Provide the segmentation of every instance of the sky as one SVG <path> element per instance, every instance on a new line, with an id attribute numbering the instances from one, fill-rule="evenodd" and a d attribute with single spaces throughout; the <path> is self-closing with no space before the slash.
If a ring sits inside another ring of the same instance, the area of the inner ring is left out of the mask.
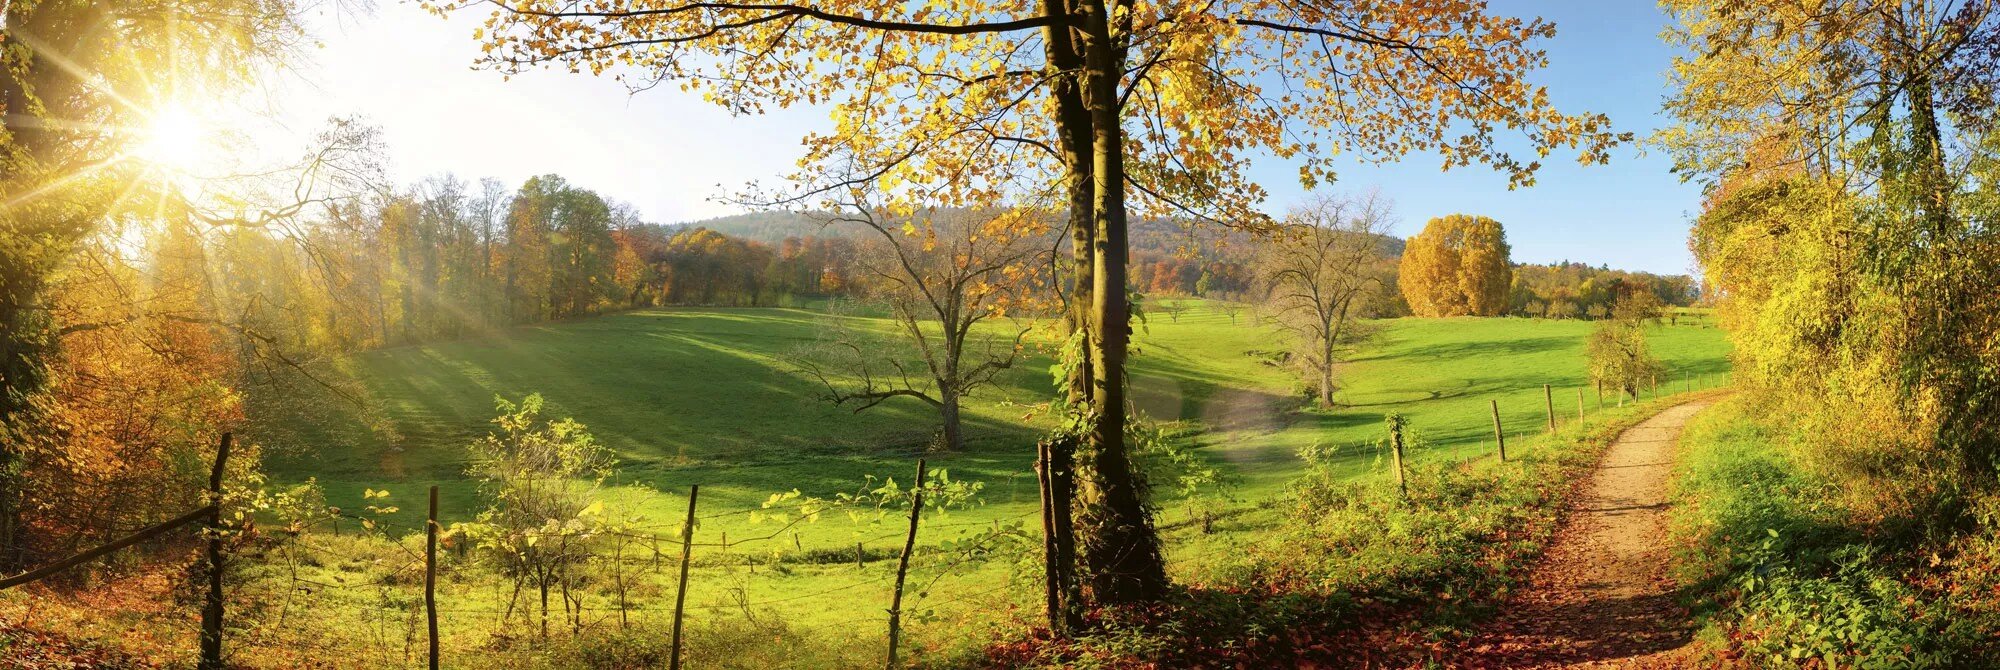
<path id="1" fill-rule="evenodd" d="M 828 125 L 821 110 L 798 109 L 734 118 L 717 106 L 668 86 L 634 94 L 610 77 L 539 71 L 504 80 L 500 74 L 470 68 L 478 53 L 472 15 L 441 19 L 394 0 L 363 14 L 340 13 L 331 2 L 313 18 L 318 45 L 262 97 L 276 110 L 274 123 L 298 137 L 309 136 L 328 116 L 360 116 L 383 129 L 394 176 L 403 183 L 446 172 L 469 180 L 493 176 L 512 186 L 535 174 L 558 173 L 573 183 L 635 205 L 649 222 L 678 222 L 739 212 L 716 198 L 752 182 L 773 183 L 794 168 L 802 135 Z M 1610 165 L 1581 167 L 1561 154 L 1551 155 L 1533 187 L 1509 191 L 1504 175 L 1478 166 L 1441 172 L 1434 156 L 1414 155 L 1392 165 L 1347 164 L 1333 190 L 1378 189 L 1397 203 L 1398 235 L 1415 235 L 1430 218 L 1459 212 L 1490 216 L 1505 225 L 1516 263 L 1570 261 L 1663 273 L 1693 272 L 1685 236 L 1701 192 L 1669 172 L 1670 161 L 1661 151 L 1627 147 L 1614 152 Z M 1647 0 L 1494 0 L 1493 12 L 1540 15 L 1557 23 L 1557 37 L 1544 42 L 1551 63 L 1532 79 L 1547 86 L 1557 109 L 1606 113 L 1617 128 L 1646 137 L 1665 122 L 1659 112 L 1672 52 L 1657 38 L 1667 19 Z M 1269 158 L 1255 161 L 1250 173 L 1273 194 L 1264 209 L 1277 214 L 1302 197 L 1295 165 Z"/>

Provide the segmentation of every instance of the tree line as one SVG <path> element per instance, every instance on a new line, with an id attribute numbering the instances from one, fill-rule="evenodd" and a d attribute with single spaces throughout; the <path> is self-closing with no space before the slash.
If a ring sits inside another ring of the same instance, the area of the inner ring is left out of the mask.
<path id="1" fill-rule="evenodd" d="M 318 341 L 294 343 L 344 351 L 457 337 L 505 326 L 573 318 L 613 310 L 668 305 L 756 306 L 777 304 L 788 296 L 818 297 L 842 294 L 852 282 L 854 241 L 844 238 L 786 238 L 776 245 L 736 238 L 705 228 L 643 222 L 634 208 L 553 175 L 539 175 L 510 191 L 494 178 L 471 183 L 445 175 L 328 206 L 321 222 L 308 226 L 302 240 L 284 240 L 253 230 L 215 243 L 216 264 L 258 269 L 241 275 L 266 283 L 244 290 L 269 308 L 263 319 L 274 333 L 317 334 Z"/>

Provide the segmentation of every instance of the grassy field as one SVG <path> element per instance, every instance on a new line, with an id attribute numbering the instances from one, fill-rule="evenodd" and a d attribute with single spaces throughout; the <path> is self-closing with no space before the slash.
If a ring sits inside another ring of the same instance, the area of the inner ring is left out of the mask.
<path id="1" fill-rule="evenodd" d="M 508 331 L 477 339 L 364 353 L 343 361 L 339 372 L 364 388 L 361 405 L 318 398 L 252 408 L 269 469 L 280 482 L 317 478 L 334 504 L 357 509 L 363 488 L 388 489 L 404 511 L 390 518 L 391 528 L 417 528 L 422 488 L 440 484 L 446 521 L 470 519 L 482 505 L 475 487 L 462 477 L 467 444 L 486 433 L 495 397 L 544 393 L 552 416 L 574 416 L 617 453 L 622 463 L 610 491 L 614 509 L 640 526 L 669 534 L 686 505 L 686 485 L 702 484 L 700 543 L 732 538 L 734 547 L 700 548 L 690 602 L 710 612 L 780 610 L 790 626 L 837 628 L 882 617 L 890 563 L 901 538 L 897 523 L 854 524 L 844 519 L 787 527 L 754 522 L 748 513 L 771 493 L 795 489 L 821 496 L 858 489 L 868 475 L 906 480 L 934 427 L 934 414 L 919 402 L 891 402 L 859 414 L 819 401 L 815 385 L 787 368 L 782 357 L 826 327 L 824 314 L 792 309 L 657 309 Z M 1574 418 L 1584 377 L 1582 348 L 1588 322 L 1512 319 L 1404 319 L 1372 323 L 1377 333 L 1341 370 L 1340 407 L 1307 411 L 1292 373 L 1272 363 L 1283 342 L 1272 328 L 1197 306 L 1175 320 L 1159 314 L 1138 332 L 1131 374 L 1136 405 L 1155 420 L 1176 422 L 1197 453 L 1222 466 L 1230 481 L 1222 496 L 1202 499 L 1202 506 L 1251 510 L 1297 474 L 1296 450 L 1312 443 L 1333 447 L 1356 477 L 1383 472 L 1377 446 L 1385 413 L 1403 412 L 1419 436 L 1414 459 L 1458 459 L 1488 453 L 1492 446 L 1488 400 L 1498 400 L 1509 433 L 1538 434 L 1546 422 L 1542 384 L 1553 386 L 1558 415 Z M 1036 405 L 1051 395 L 1048 359 L 1036 358 L 1018 365 L 967 406 L 969 445 L 963 453 L 930 456 L 932 465 L 986 485 L 984 505 L 926 527 L 925 544 L 1013 522 L 1035 532 L 1032 441 L 1050 427 Z M 1033 589 L 1008 587 L 1010 560 L 962 564 L 920 562 L 916 609 L 936 619 L 918 627 L 915 643 L 925 645 L 924 626 L 967 626 L 1009 617 L 1032 618 Z M 1721 331 L 1696 324 L 1651 328 L 1653 349 L 1671 371 L 1661 391 L 1726 373 L 1727 354 Z M 1213 536 L 1178 529 L 1169 536 L 1170 559 L 1184 576 L 1206 555 L 1254 538 L 1261 525 L 1254 510 L 1221 525 Z M 322 566 L 330 579 L 362 579 L 369 566 Z M 464 585 L 461 596 L 491 604 L 504 595 Z M 1163 501 L 1163 522 L 1184 519 L 1189 506 Z M 859 542 L 872 562 L 857 568 L 850 558 Z M 851 635 L 880 637 L 880 627 L 869 623 Z M 1598 409 L 1595 391 L 1586 393 L 1587 410 Z"/>

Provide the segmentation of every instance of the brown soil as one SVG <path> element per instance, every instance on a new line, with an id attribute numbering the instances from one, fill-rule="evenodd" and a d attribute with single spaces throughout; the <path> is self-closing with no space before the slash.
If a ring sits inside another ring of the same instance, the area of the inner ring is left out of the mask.
<path id="1" fill-rule="evenodd" d="M 1624 432 L 1613 444 L 1571 508 L 1543 560 L 1524 587 L 1506 602 L 1495 619 L 1468 643 L 1454 665 L 1463 668 L 1675 668 L 1687 665 L 1682 653 L 1690 638 L 1687 613 L 1674 602 L 1665 546 L 1671 470 L 1682 425 L 1710 401 L 1702 400 L 1674 406 Z"/>

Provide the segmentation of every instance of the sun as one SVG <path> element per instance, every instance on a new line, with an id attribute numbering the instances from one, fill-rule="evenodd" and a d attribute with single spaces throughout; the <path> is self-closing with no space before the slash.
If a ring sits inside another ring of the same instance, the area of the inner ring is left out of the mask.
<path id="1" fill-rule="evenodd" d="M 211 148 L 209 130 L 201 117 L 184 107 L 176 105 L 153 110 L 145 114 L 145 122 L 141 129 L 137 145 L 132 152 L 133 157 L 155 167 L 181 173 L 193 172 L 208 162 Z"/>

